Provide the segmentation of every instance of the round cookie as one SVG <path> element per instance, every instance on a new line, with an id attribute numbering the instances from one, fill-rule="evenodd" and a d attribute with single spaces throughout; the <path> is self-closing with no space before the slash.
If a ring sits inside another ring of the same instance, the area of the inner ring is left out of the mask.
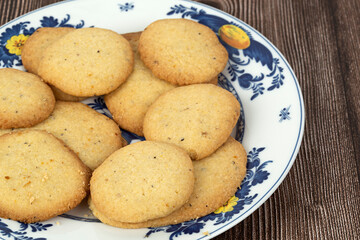
<path id="1" fill-rule="evenodd" d="M 114 153 L 105 160 L 103 164 L 94 171 L 90 183 L 90 189 L 92 201 L 98 210 L 109 218 L 115 221 L 130 222 L 135 223 L 165 216 L 178 209 L 188 200 L 193 190 L 194 184 L 193 163 L 185 151 L 173 145 L 165 143 L 146 141 L 142 141 L 124 147 Z"/>
<path id="2" fill-rule="evenodd" d="M 136 228 L 155 227 L 175 224 L 204 216 L 216 210 L 228 201 L 235 193 L 246 174 L 246 166 L 247 158 L 246 153 L 242 145 L 234 139 L 231 136 L 217 151 L 208 157 L 201 160 L 193 162 L 194 168 L 195 181 L 194 190 L 188 202 L 176 211 L 165 217 L 138 223 L 128 223 L 112 220 L 105 215 L 98 211 L 94 204 L 89 200 L 90 207 L 94 215 L 104 223 L 117 227 L 126 228 Z"/>
<path id="3" fill-rule="evenodd" d="M 45 81 L 58 88 L 62 91 L 73 96 L 84 97 L 107 94 L 115 89 L 126 80 L 133 68 L 133 53 L 130 44 L 125 38 L 113 31 L 99 28 L 84 28 L 82 29 L 77 29 L 67 34 L 53 43 L 44 50 L 38 69 L 38 73 Z"/>
<path id="4" fill-rule="evenodd" d="M 240 105 L 236 98 L 229 92 L 219 87 L 212 84 L 196 84 L 192 85 L 179 87 L 169 91 L 160 96 L 151 106 L 145 116 L 143 128 L 145 139 L 172 143 L 185 149 L 193 160 L 198 160 L 210 155 L 228 139 L 235 125 L 240 114 Z"/>
<path id="5" fill-rule="evenodd" d="M 46 119 L 50 115 L 54 108 L 55 100 L 53 93 L 48 85 L 42 81 L 39 77 L 33 74 L 14 69 L 6 68 L 4 69 L 0 69 L 0 129 L 29 127 L 38 123 Z"/>
<path id="6" fill-rule="evenodd" d="M 142 32 L 139 42 L 139 50 L 142 60 L 149 69 L 158 77 L 171 83 L 179 85 L 185 85 L 197 83 L 205 83 L 216 77 L 226 66 L 228 58 L 228 54 L 225 48 L 219 41 L 216 35 L 211 29 L 206 26 L 188 19 L 162 19 L 152 23 Z"/>
<path id="7" fill-rule="evenodd" d="M 45 28 L 40 28 L 35 31 L 27 40 L 24 45 L 22 49 L 21 55 L 22 63 L 26 70 L 32 73 L 37 74 L 37 72 L 40 60 L 45 49 L 55 41 L 62 37 L 66 34 L 76 29 L 72 28 L 64 27 L 55 28 L 47 27 L 43 27 Z"/>
<path id="8" fill-rule="evenodd" d="M 124 37 L 127 38 L 135 51 L 134 64 L 134 70 L 127 80 L 117 89 L 104 97 L 105 103 L 113 117 L 114 121 L 118 123 L 120 127 L 143 137 L 143 120 L 150 105 L 163 93 L 176 87 L 176 86 L 155 77 L 152 73 L 142 62 L 136 49 L 138 40 L 141 33 L 124 34 Z"/>
<path id="9" fill-rule="evenodd" d="M 43 221 L 63 213 L 77 206 L 87 194 L 90 175 L 90 171 L 68 147 L 61 141 L 52 135 L 44 131 L 32 130 L 26 130 L 4 135 L 0 137 L 0 193 L 2 197 L 0 199 L 0 217 L 1 217 L 28 223 Z"/>

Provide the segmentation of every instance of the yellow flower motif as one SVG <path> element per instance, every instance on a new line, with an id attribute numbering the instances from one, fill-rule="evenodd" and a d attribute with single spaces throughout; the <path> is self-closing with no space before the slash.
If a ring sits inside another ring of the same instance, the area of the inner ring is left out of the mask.
<path id="1" fill-rule="evenodd" d="M 17 36 L 12 36 L 7 42 L 6 46 L 5 46 L 9 51 L 9 53 L 19 55 L 21 55 L 22 48 L 24 44 L 28 38 L 30 36 L 26 36 L 23 34 L 21 34 Z"/>
<path id="2" fill-rule="evenodd" d="M 219 34 L 221 39 L 228 44 L 233 47 L 239 49 L 245 49 L 249 47 L 250 45 L 250 39 L 248 35 L 243 30 L 236 26 L 229 24 L 227 25 L 223 25 L 219 30 Z"/>
<path id="3" fill-rule="evenodd" d="M 233 206 L 237 205 L 237 201 L 240 199 L 234 196 L 232 197 L 228 200 L 227 204 L 217 209 L 214 213 L 217 214 L 224 212 L 225 214 L 225 212 L 229 212 L 233 210 Z"/>

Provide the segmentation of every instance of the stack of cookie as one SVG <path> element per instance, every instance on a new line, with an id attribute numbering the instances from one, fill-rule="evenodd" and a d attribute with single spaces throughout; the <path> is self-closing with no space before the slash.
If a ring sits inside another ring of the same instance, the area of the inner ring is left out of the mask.
<path id="1" fill-rule="evenodd" d="M 127 228 L 153 227 L 174 224 L 203 216 L 212 212 L 224 204 L 233 195 L 245 176 L 246 164 L 246 153 L 242 145 L 229 136 L 240 115 L 240 104 L 233 95 L 216 85 L 217 76 L 225 67 L 227 60 L 227 52 L 210 29 L 200 24 L 184 19 L 167 19 L 154 22 L 141 32 L 124 35 L 133 47 L 135 59 L 134 70 L 125 83 L 113 92 L 105 96 L 105 102 L 115 121 L 123 128 L 145 137 L 146 141 L 125 147 L 112 154 L 93 174 L 90 186 L 91 197 L 89 205 L 95 216 L 105 223 L 116 227 Z M 175 157 L 175 149 L 165 155 L 164 151 L 156 151 L 155 144 L 165 143 L 176 146 L 192 159 L 193 171 L 179 168 L 180 157 Z M 180 187 L 191 190 L 191 195 L 184 194 Z M 161 171 L 164 159 L 168 166 Z M 133 149 L 142 154 L 134 156 Z M 114 170 L 123 172 L 123 174 L 114 174 Z M 195 180 L 192 186 L 191 182 L 192 173 Z M 146 148 L 141 145 L 147 143 Z M 173 203 L 174 198 L 178 204 Z M 153 148 L 155 152 L 148 150 Z M 160 188 L 165 186 L 167 190 Z M 173 164 L 177 164 L 174 169 Z"/>
<path id="2" fill-rule="evenodd" d="M 0 69 L 0 149 L 0 164 L 5 167 L 0 169 L 0 192 L 8 197 L 0 200 L 0 216 L 26 222 L 41 221 L 62 213 L 76 206 L 90 192 L 89 205 L 95 216 L 106 224 L 126 228 L 153 227 L 177 223 L 206 215 L 221 207 L 236 191 L 245 175 L 246 165 L 246 153 L 242 145 L 230 136 L 240 114 L 240 104 L 231 93 L 217 86 L 217 76 L 225 67 L 228 57 L 227 52 L 211 29 L 193 21 L 182 19 L 164 19 L 152 23 L 142 32 L 121 35 L 109 30 L 97 28 L 71 29 L 67 28 L 40 28 L 26 42 L 22 52 L 23 65 L 29 73 L 11 69 Z M 113 119 L 107 117 L 79 102 L 85 98 L 102 95 Z M 145 141 L 127 145 L 121 137 L 120 127 L 144 137 Z M 64 187 L 55 187 L 57 180 L 63 184 L 63 179 L 67 179 Z M 45 208 L 52 211 L 44 212 Z"/>

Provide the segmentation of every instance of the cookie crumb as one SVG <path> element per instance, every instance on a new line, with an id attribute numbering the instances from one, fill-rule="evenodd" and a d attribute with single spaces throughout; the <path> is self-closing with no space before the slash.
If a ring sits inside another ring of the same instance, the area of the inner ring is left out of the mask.
<path id="1" fill-rule="evenodd" d="M 42 179 L 41 181 L 44 182 L 48 179 L 48 175 L 46 174 L 45 174 Z"/>

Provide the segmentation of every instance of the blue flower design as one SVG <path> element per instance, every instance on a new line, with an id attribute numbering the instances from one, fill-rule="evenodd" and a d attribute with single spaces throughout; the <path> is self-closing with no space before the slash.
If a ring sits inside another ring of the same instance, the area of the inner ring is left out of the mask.
<path id="1" fill-rule="evenodd" d="M 118 4 L 119 7 L 121 11 L 126 11 L 126 12 L 130 10 L 133 10 L 134 8 L 134 4 L 132 3 L 126 3 L 124 4 Z"/>
<path id="2" fill-rule="evenodd" d="M 97 111 L 110 118 L 112 118 L 112 116 L 110 112 L 108 110 L 104 100 L 103 97 L 96 97 L 90 102 L 86 104 L 91 107 L 93 109 Z"/>
<path id="3" fill-rule="evenodd" d="M 53 226 L 53 224 L 49 224 L 35 223 L 28 224 L 19 222 L 19 229 L 15 231 L 9 228 L 9 226 L 0 219 L 0 232 L 1 236 L 11 239 L 18 240 L 46 240 L 46 238 L 38 238 L 28 237 L 28 231 L 31 230 L 31 232 L 46 231 L 48 230 L 48 228 Z M 6 239 L 1 237 L 0 237 L 0 239 Z"/>
<path id="4" fill-rule="evenodd" d="M 16 67 L 17 66 L 21 65 L 21 62 L 19 56 L 15 54 L 11 54 L 7 48 L 6 47 L 7 43 L 13 36 L 17 36 L 21 34 L 28 35 L 29 35 L 35 30 L 34 28 L 26 29 L 27 25 L 31 22 L 22 22 L 20 23 L 15 25 L 10 28 L 7 28 L 5 31 L 1 33 L 0 38 L 0 67 L 13 67 L 15 63 Z"/>
<path id="5" fill-rule="evenodd" d="M 279 122 L 282 122 L 284 120 L 289 120 L 291 119 L 290 115 L 290 111 L 289 111 L 291 106 L 290 106 L 286 108 L 283 108 L 280 112 L 279 116 L 280 118 Z"/>

